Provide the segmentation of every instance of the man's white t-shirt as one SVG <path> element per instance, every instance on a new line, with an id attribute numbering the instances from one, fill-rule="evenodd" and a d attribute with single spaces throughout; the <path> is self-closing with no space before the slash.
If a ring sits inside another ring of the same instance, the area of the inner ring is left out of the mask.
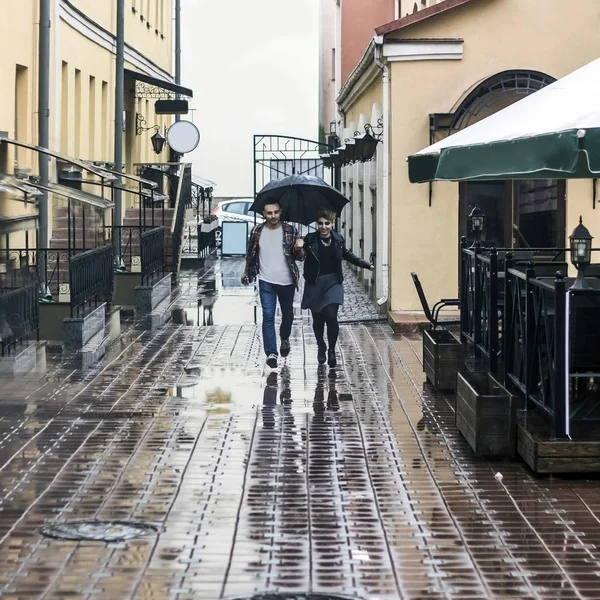
<path id="1" fill-rule="evenodd" d="M 283 251 L 283 228 L 281 224 L 275 229 L 271 229 L 265 225 L 261 232 L 259 240 L 259 279 L 266 282 L 279 285 L 292 285 L 293 281 L 291 273 Z"/>

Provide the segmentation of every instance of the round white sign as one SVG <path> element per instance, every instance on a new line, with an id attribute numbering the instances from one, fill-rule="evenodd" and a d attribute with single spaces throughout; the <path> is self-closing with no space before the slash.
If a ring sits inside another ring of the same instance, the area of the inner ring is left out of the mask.
<path id="1" fill-rule="evenodd" d="M 169 145 L 174 151 L 180 154 L 185 154 L 194 150 L 200 142 L 200 133 L 198 129 L 192 122 L 185 120 L 180 120 L 172 124 L 169 128 L 167 132 L 166 138 Z"/>

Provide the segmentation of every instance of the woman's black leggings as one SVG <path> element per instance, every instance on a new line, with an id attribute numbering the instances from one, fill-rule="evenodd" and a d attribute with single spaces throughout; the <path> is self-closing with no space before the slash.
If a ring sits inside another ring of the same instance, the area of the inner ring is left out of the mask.
<path id="1" fill-rule="evenodd" d="M 337 342 L 339 331 L 338 319 L 337 321 L 339 304 L 329 304 L 323 308 L 320 312 L 311 311 L 313 319 L 313 329 L 318 345 L 320 346 L 324 345 L 324 333 L 325 325 L 327 325 L 327 332 L 328 346 L 330 350 L 334 349 Z"/>

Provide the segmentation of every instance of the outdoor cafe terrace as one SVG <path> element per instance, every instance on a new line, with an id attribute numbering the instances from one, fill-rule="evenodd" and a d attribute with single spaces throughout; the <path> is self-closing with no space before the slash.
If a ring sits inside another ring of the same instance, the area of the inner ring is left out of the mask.
<path id="1" fill-rule="evenodd" d="M 470 245 L 464 237 L 461 242 L 460 288 L 460 340 L 450 334 L 443 321 L 433 321 L 432 329 L 423 333 L 424 370 L 435 387 L 456 389 L 456 425 L 478 455 L 518 455 L 537 473 L 560 472 L 588 472 L 600 470 L 600 394 L 598 382 L 600 375 L 600 344 L 597 333 L 600 329 L 600 264 L 591 264 L 598 250 L 592 247 L 592 237 L 581 221 L 570 238 L 570 248 L 530 248 L 524 249 L 486 248 L 478 240 Z M 568 277 L 568 259 L 577 270 L 577 278 Z"/>

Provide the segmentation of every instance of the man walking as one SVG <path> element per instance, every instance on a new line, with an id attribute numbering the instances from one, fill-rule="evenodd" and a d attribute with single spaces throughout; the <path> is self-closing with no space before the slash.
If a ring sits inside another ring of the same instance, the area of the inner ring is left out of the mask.
<path id="1" fill-rule="evenodd" d="M 262 309 L 262 330 L 264 351 L 267 357 L 266 362 L 270 368 L 277 368 L 278 358 L 275 324 L 276 305 L 278 300 L 281 309 L 282 319 L 280 330 L 281 345 L 280 350 L 281 357 L 286 357 L 290 351 L 289 339 L 293 321 L 293 301 L 299 278 L 299 272 L 295 260 L 303 260 L 304 256 L 301 239 L 295 227 L 281 220 L 282 213 L 280 204 L 275 200 L 265 205 L 263 211 L 265 222 L 256 226 L 251 233 L 246 259 L 246 265 L 241 281 L 245 286 L 259 278 L 259 290 Z"/>

